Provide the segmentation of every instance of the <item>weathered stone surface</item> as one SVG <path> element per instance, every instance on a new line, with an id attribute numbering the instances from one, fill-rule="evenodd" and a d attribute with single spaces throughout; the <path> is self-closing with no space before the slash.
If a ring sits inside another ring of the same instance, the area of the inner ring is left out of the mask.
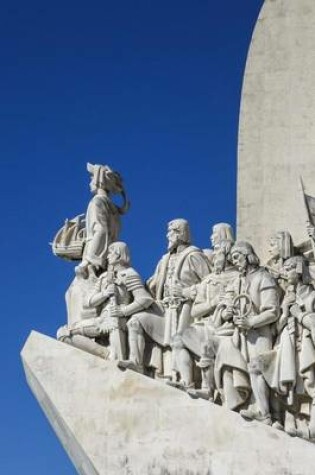
<path id="1" fill-rule="evenodd" d="M 265 258 L 266 243 L 271 234 L 280 230 L 289 230 L 296 244 L 307 239 L 305 227 L 305 213 L 299 186 L 299 174 L 303 175 L 307 191 L 314 196 L 315 192 L 315 6 L 314 0 L 266 0 L 260 14 L 253 36 L 248 57 L 242 93 L 239 133 L 238 160 L 238 238 L 251 241 L 259 255 Z"/>
<path id="2" fill-rule="evenodd" d="M 207 475 L 314 475 L 315 446 L 300 439 L 293 439 L 285 434 L 255 422 L 245 422 L 239 415 L 204 401 L 192 400 L 184 393 L 138 374 L 130 371 L 123 372 L 117 369 L 115 362 L 109 362 L 33 331 L 22 350 L 22 357 L 28 382 L 35 395 L 80 474 L 85 475 L 146 475 L 176 474 Z"/>

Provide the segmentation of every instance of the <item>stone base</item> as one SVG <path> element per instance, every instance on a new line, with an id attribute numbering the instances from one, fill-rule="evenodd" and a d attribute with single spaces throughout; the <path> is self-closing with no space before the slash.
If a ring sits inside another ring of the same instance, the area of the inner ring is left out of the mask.
<path id="1" fill-rule="evenodd" d="M 22 351 L 22 358 L 28 383 L 79 473 L 83 475 L 271 475 L 314 475 L 315 445 L 302 440 L 291 438 L 286 434 L 256 422 L 246 422 L 237 414 L 203 400 L 193 400 L 187 394 L 129 370 L 124 372 L 118 369 L 116 363 L 108 362 L 36 332 L 32 332 Z"/>

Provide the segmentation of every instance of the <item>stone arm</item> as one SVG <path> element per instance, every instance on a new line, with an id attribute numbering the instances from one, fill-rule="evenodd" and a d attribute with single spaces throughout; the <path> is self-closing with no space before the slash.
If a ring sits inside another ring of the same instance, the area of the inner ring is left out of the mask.
<path id="1" fill-rule="evenodd" d="M 153 297 L 154 298 L 156 298 L 157 293 L 158 279 L 160 274 L 160 270 L 162 265 L 162 259 L 158 264 L 153 275 L 147 280 L 145 285 L 148 290 Z"/>
<path id="2" fill-rule="evenodd" d="M 275 286 L 261 288 L 260 298 L 260 302 L 259 313 L 256 315 L 252 315 L 248 316 L 248 323 L 251 328 L 259 328 L 264 326 L 269 325 L 277 321 L 279 317 L 279 301 L 277 289 Z"/>
<path id="3" fill-rule="evenodd" d="M 210 265 L 208 259 L 203 253 L 199 252 L 197 253 L 192 253 L 192 254 L 188 256 L 189 260 L 190 267 L 193 275 L 193 279 L 195 284 L 199 283 L 207 276 L 208 276 L 211 271 Z"/>
<path id="4" fill-rule="evenodd" d="M 109 297 L 110 297 L 115 294 L 115 289 L 113 285 L 106 285 L 105 289 L 104 287 L 104 278 L 100 277 L 97 281 L 91 294 L 87 296 L 84 306 L 87 308 L 95 308 L 99 306 L 109 299 Z"/>
<path id="5" fill-rule="evenodd" d="M 122 312 L 125 317 L 129 317 L 134 314 L 145 310 L 152 305 L 154 301 L 153 299 L 149 294 L 143 286 L 142 288 L 138 288 L 136 289 L 132 292 L 134 300 L 129 304 L 127 305 L 122 305 L 121 308 Z"/>
<path id="6" fill-rule="evenodd" d="M 209 275 L 210 271 L 210 265 L 206 257 L 203 253 L 199 252 L 194 252 L 187 256 L 186 261 L 183 266 L 183 270 L 180 274 L 179 282 L 172 287 L 172 295 L 176 297 L 183 298 L 186 300 L 194 301 L 198 293 L 198 289 L 199 287 L 199 292 L 203 293 L 202 282 L 205 277 Z M 205 298 L 201 296 L 200 300 L 204 303 Z"/>
<path id="7" fill-rule="evenodd" d="M 196 286 L 196 297 L 191 310 L 191 317 L 195 319 L 199 319 L 207 316 L 215 310 L 217 303 L 215 299 L 211 299 L 208 290 L 208 286 L 206 281 Z"/>
<path id="8" fill-rule="evenodd" d="M 203 279 L 210 274 L 211 271 L 209 262 L 206 256 L 201 252 L 193 252 L 187 257 L 189 272 L 189 277 L 188 281 L 183 280 L 181 283 L 183 290 L 183 296 L 190 300 L 195 300 L 197 295 L 197 287 L 202 284 Z"/>
<path id="9" fill-rule="evenodd" d="M 93 294 L 93 295 L 88 298 L 86 306 L 94 308 L 99 306 L 105 302 L 112 294 L 107 291 L 107 288 L 105 291 L 101 291 Z"/>

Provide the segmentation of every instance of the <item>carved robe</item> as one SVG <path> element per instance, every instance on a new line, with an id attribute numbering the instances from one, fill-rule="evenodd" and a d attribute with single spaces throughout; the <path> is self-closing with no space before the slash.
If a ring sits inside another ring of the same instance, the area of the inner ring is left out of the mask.
<path id="1" fill-rule="evenodd" d="M 233 283 L 234 296 L 247 294 L 250 303 L 244 304 L 244 308 L 240 308 L 241 314 L 248 310 L 247 305 L 251 306 L 248 318 L 252 327 L 241 336 L 241 332 L 237 329 L 231 331 L 232 336 L 222 333 L 222 327 L 217 329 L 214 335 L 209 337 L 215 356 L 214 374 L 217 387 L 224 397 L 226 405 L 231 409 L 235 409 L 241 406 L 246 400 L 250 392 L 250 387 L 248 377 L 248 365 L 255 366 L 260 354 L 272 348 L 273 338 L 272 325 L 278 318 L 278 292 L 276 282 L 265 269 L 260 267 L 250 269 L 245 276 L 236 278 Z"/>
<path id="2" fill-rule="evenodd" d="M 170 346 L 165 342 L 166 318 L 166 307 L 169 296 L 169 287 L 170 277 L 169 275 L 170 265 L 172 265 L 173 282 L 175 281 L 183 287 L 191 287 L 200 282 L 210 271 L 209 263 L 206 257 L 201 250 L 193 246 L 188 246 L 174 256 L 167 252 L 160 261 L 153 276 L 149 280 L 147 284 L 152 295 L 156 300 L 156 305 L 152 307 L 152 312 L 144 312 L 137 315 L 135 317 L 145 332 L 153 341 L 159 345 L 154 347 L 151 360 L 149 365 L 156 368 L 158 372 L 163 374 L 170 373 L 170 360 L 167 364 L 164 358 L 164 370 L 161 348 Z M 178 323 L 177 332 L 182 332 L 191 324 L 191 309 L 192 301 L 187 299 L 180 302 L 177 309 L 178 315 Z M 169 368 L 166 372 L 166 366 Z"/>
<path id="3" fill-rule="evenodd" d="M 105 269 L 105 261 L 108 248 L 110 244 L 118 239 L 120 228 L 120 216 L 117 208 L 107 196 L 99 195 L 95 195 L 89 203 L 86 215 L 86 242 L 83 254 L 83 260 L 86 260 L 97 268 Z"/>
<path id="4" fill-rule="evenodd" d="M 315 398 L 315 347 L 309 330 L 303 327 L 303 318 L 300 322 L 290 315 L 289 320 L 280 335 L 274 350 L 262 356 L 263 372 L 265 378 L 269 386 L 280 395 L 286 398 L 285 401 L 287 405 L 292 405 L 297 396 L 301 403 L 305 397 Z M 296 301 L 301 309 L 301 317 L 307 313 L 315 319 L 315 291 L 311 285 L 298 284 L 296 291 Z M 298 406 L 298 410 L 307 414 L 309 413 L 308 403 L 303 406 Z M 290 391 L 295 393 L 295 398 L 288 398 Z"/>

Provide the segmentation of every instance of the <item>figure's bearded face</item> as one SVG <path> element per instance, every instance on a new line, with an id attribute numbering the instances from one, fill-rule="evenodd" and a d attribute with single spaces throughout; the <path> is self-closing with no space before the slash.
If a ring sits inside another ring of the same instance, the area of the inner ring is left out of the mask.
<path id="1" fill-rule="evenodd" d="M 168 250 L 171 251 L 177 248 L 178 246 L 181 242 L 181 237 L 182 233 L 180 229 L 177 227 L 171 225 L 171 226 L 168 227 L 167 237 L 168 241 Z"/>

